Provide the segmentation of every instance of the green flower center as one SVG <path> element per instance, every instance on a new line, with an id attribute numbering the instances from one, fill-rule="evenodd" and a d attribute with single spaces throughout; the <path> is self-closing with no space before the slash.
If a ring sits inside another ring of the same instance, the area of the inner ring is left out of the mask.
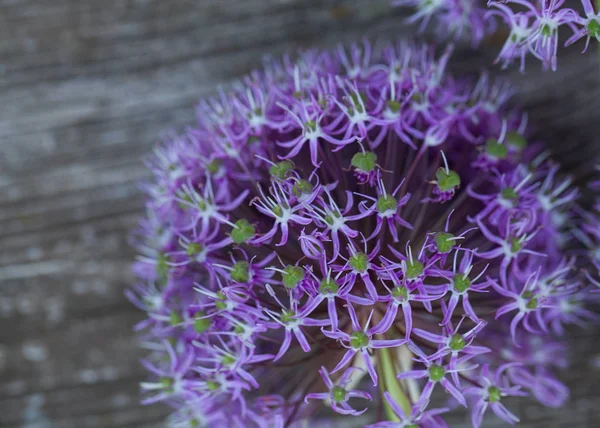
<path id="1" fill-rule="evenodd" d="M 416 260 L 415 260 L 407 262 L 406 277 L 409 279 L 413 279 L 418 277 L 422 275 L 424 271 L 424 265 L 420 262 Z"/>
<path id="2" fill-rule="evenodd" d="M 346 401 L 347 391 L 341 387 L 337 385 L 333 387 L 331 392 L 332 398 L 334 402 L 338 403 Z"/>
<path id="3" fill-rule="evenodd" d="M 316 121 L 312 120 L 305 122 L 306 128 L 310 131 L 315 132 L 317 129 L 317 125 Z"/>
<path id="4" fill-rule="evenodd" d="M 452 351 L 460 351 L 464 349 L 466 345 L 466 341 L 464 337 L 462 335 L 458 334 L 453 334 L 450 339 L 449 346 Z"/>
<path id="5" fill-rule="evenodd" d="M 270 167 L 269 172 L 272 177 L 282 180 L 285 179 L 288 173 L 293 170 L 294 166 L 292 162 L 287 160 L 286 160 L 276 163 Z"/>
<path id="6" fill-rule="evenodd" d="M 495 159 L 503 159 L 507 157 L 508 152 L 506 146 L 500 143 L 494 139 L 489 139 L 486 144 L 485 150 L 488 155 L 489 156 Z"/>
<path id="7" fill-rule="evenodd" d="M 497 402 L 501 400 L 501 393 L 500 389 L 494 386 L 490 386 L 488 389 L 488 401 L 494 403 L 492 402 Z"/>
<path id="8" fill-rule="evenodd" d="M 463 293 L 469 289 L 471 285 L 471 281 L 468 276 L 467 276 L 463 274 L 456 274 L 453 278 L 453 283 L 455 290 L 459 292 L 459 293 Z"/>
<path id="9" fill-rule="evenodd" d="M 241 283 L 249 282 L 248 281 L 250 277 L 249 268 L 249 263 L 245 261 L 241 261 L 235 263 L 232 268 L 230 275 L 231 279 L 236 282 Z"/>
<path id="10" fill-rule="evenodd" d="M 286 288 L 290 289 L 294 289 L 298 284 L 298 283 L 304 279 L 305 273 L 304 269 L 297 266 L 289 265 L 284 268 L 284 272 L 282 274 L 282 282 Z"/>
<path id="11" fill-rule="evenodd" d="M 339 290 L 339 286 L 335 280 L 331 278 L 325 278 L 320 282 L 319 287 L 319 291 L 323 294 L 335 294 Z"/>
<path id="12" fill-rule="evenodd" d="M 435 245 L 436 243 L 436 248 L 439 253 L 448 253 L 455 247 L 455 241 L 451 238 L 455 238 L 453 234 L 445 232 L 440 232 L 435 235 L 434 239 Z"/>
<path id="13" fill-rule="evenodd" d="M 353 156 L 351 161 L 351 165 L 358 170 L 367 173 L 371 172 L 375 169 L 377 158 L 376 154 L 373 152 L 358 152 Z"/>
<path id="14" fill-rule="evenodd" d="M 443 379 L 445 375 L 445 370 L 442 366 L 438 365 L 433 365 L 429 367 L 428 371 L 430 380 L 437 382 Z"/>
<path id="15" fill-rule="evenodd" d="M 443 192 L 447 192 L 453 190 L 459 186 L 461 182 L 460 176 L 454 171 L 450 170 L 447 172 L 445 168 L 441 167 L 436 170 L 436 179 L 439 190 Z"/>
<path id="16" fill-rule="evenodd" d="M 234 243 L 239 244 L 243 243 L 247 241 L 254 236 L 256 230 L 254 225 L 251 224 L 247 219 L 241 219 L 235 222 L 235 227 L 231 233 L 231 237 Z"/>
<path id="17" fill-rule="evenodd" d="M 397 207 L 397 202 L 393 196 L 389 195 L 390 194 L 381 196 L 377 199 L 376 208 L 379 213 L 384 213 L 390 211 L 396 211 Z"/>
<path id="18" fill-rule="evenodd" d="M 359 252 L 349 258 L 349 264 L 355 271 L 363 273 L 367 270 L 369 261 L 368 260 L 368 256 L 361 252 Z"/>
<path id="19" fill-rule="evenodd" d="M 353 348 L 357 349 L 361 349 L 368 346 L 370 341 L 369 337 L 365 332 L 361 331 L 355 331 L 350 337 L 350 343 Z"/>

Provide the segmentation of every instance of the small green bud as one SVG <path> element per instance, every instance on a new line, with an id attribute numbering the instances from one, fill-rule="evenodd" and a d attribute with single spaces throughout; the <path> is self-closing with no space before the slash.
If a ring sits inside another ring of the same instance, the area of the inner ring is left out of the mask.
<path id="1" fill-rule="evenodd" d="M 304 269 L 298 266 L 289 265 L 284 268 L 284 273 L 282 273 L 282 281 L 284 285 L 287 289 L 293 289 L 305 278 L 305 273 Z"/>
<path id="2" fill-rule="evenodd" d="M 353 107 L 355 108 L 357 112 L 361 113 L 364 111 L 362 107 L 361 102 L 362 100 L 364 103 L 363 96 L 352 92 L 350 96 L 352 100 Z"/>
<path id="3" fill-rule="evenodd" d="M 460 176 L 456 172 L 451 170 L 447 171 L 444 167 L 439 167 L 436 172 L 436 179 L 438 188 L 443 192 L 447 192 L 455 189 L 460 186 L 461 182 Z"/>
<path id="4" fill-rule="evenodd" d="M 543 24 L 541 28 L 541 32 L 544 37 L 548 37 L 551 36 L 552 31 L 551 27 L 547 24 Z"/>
<path id="5" fill-rule="evenodd" d="M 375 168 L 377 160 L 377 155 L 373 152 L 358 152 L 352 157 L 351 164 L 353 167 L 360 171 L 368 173 L 373 171 Z"/>
<path id="6" fill-rule="evenodd" d="M 444 254 L 449 253 L 453 249 L 455 245 L 454 235 L 450 233 L 444 232 L 440 232 L 435 234 L 434 241 L 435 242 L 437 251 Z"/>
<path id="7" fill-rule="evenodd" d="M 488 389 L 488 401 L 494 403 L 492 402 L 497 402 L 501 400 L 501 394 L 500 389 L 494 386 L 490 386 Z"/>
<path id="8" fill-rule="evenodd" d="M 403 286 L 398 286 L 400 287 L 394 287 L 392 290 L 392 296 L 397 299 L 404 300 L 408 299 L 408 290 L 407 288 Z"/>
<path id="9" fill-rule="evenodd" d="M 453 278 L 453 283 L 455 290 L 459 292 L 460 293 L 462 293 L 468 290 L 471 286 L 471 280 L 466 275 L 462 274 L 456 274 Z"/>
<path id="10" fill-rule="evenodd" d="M 235 358 L 229 355 L 225 355 L 222 359 L 221 361 L 223 365 L 230 365 L 235 363 L 236 362 Z"/>
<path id="11" fill-rule="evenodd" d="M 297 197 L 299 197 L 303 194 L 309 194 L 313 191 L 314 187 L 309 181 L 302 179 L 295 183 L 292 189 L 293 194 Z"/>
<path id="12" fill-rule="evenodd" d="M 532 310 L 536 309 L 538 306 L 538 301 L 537 297 L 533 296 L 526 304 L 526 308 Z"/>
<path id="13" fill-rule="evenodd" d="M 173 383 L 174 385 L 174 380 L 171 378 L 165 377 L 161 377 L 159 380 L 160 385 L 161 383 L 162 388 L 168 390 L 172 389 Z"/>
<path id="14" fill-rule="evenodd" d="M 346 401 L 347 391 L 341 387 L 337 385 L 333 387 L 332 392 L 332 397 L 333 401 L 337 403 Z"/>
<path id="15" fill-rule="evenodd" d="M 217 297 L 217 299 L 215 303 L 215 305 L 219 310 L 223 310 L 227 308 L 226 297 L 221 291 L 220 291 L 216 293 Z"/>
<path id="16" fill-rule="evenodd" d="M 250 276 L 249 269 L 249 263 L 245 261 L 241 261 L 235 263 L 232 268 L 230 275 L 231 279 L 236 282 L 240 283 L 244 283 L 248 281 Z"/>
<path id="17" fill-rule="evenodd" d="M 428 368 L 429 376 L 429 377 L 432 381 L 437 382 L 443 379 L 445 375 L 445 370 L 442 366 L 438 365 L 433 365 Z"/>
<path id="18" fill-rule="evenodd" d="M 397 207 L 397 200 L 392 196 L 390 194 L 381 196 L 377 199 L 376 208 L 379 213 L 384 213 L 390 211 L 396 211 Z"/>
<path id="19" fill-rule="evenodd" d="M 206 314 L 204 312 L 200 312 L 195 314 L 195 316 L 199 317 L 195 319 L 194 322 L 193 326 L 196 333 L 201 334 L 205 332 L 211 327 L 212 323 L 211 319 L 209 318 L 204 318 Z"/>
<path id="20" fill-rule="evenodd" d="M 504 199 L 513 203 L 517 202 L 519 200 L 519 196 L 517 192 L 512 188 L 508 187 L 501 190 L 501 197 Z"/>
<path id="21" fill-rule="evenodd" d="M 335 280 L 331 278 L 324 278 L 320 283 L 319 287 L 319 291 L 323 294 L 335 294 L 339 290 L 339 286 Z"/>
<path id="22" fill-rule="evenodd" d="M 486 144 L 485 150 L 488 155 L 489 156 L 496 159 L 502 159 L 506 158 L 508 154 L 507 147 L 494 139 L 489 139 Z"/>
<path id="23" fill-rule="evenodd" d="M 190 242 L 186 249 L 186 254 L 190 257 L 192 257 L 199 254 L 203 251 L 203 247 L 200 243 Z"/>
<path id="24" fill-rule="evenodd" d="M 598 19 L 591 19 L 587 25 L 586 28 L 590 37 L 593 37 L 600 41 L 600 20 Z"/>
<path id="25" fill-rule="evenodd" d="M 214 160 L 207 164 L 206 167 L 207 171 L 212 174 L 217 174 L 221 166 L 221 164 L 220 160 L 216 159 L 214 159 Z"/>
<path id="26" fill-rule="evenodd" d="M 310 120 L 305 123 L 307 129 L 313 132 L 315 132 L 317 129 L 317 125 L 316 121 Z"/>
<path id="27" fill-rule="evenodd" d="M 294 169 L 293 162 L 286 160 L 276 163 L 270 167 L 269 172 L 272 177 L 282 180 L 286 178 L 287 174 Z"/>
<path id="28" fill-rule="evenodd" d="M 241 244 L 246 242 L 254 236 L 256 231 L 255 226 L 251 224 L 248 220 L 244 219 L 240 219 L 235 222 L 235 228 L 231 232 L 231 238 L 235 244 Z"/>
<path id="29" fill-rule="evenodd" d="M 355 271 L 363 273 L 367 270 L 369 262 L 367 255 L 361 252 L 359 252 L 349 258 L 349 264 Z"/>
<path id="30" fill-rule="evenodd" d="M 464 349 L 466 345 L 466 341 L 464 337 L 462 335 L 458 334 L 453 334 L 450 339 L 449 346 L 452 351 L 460 351 Z"/>
<path id="31" fill-rule="evenodd" d="M 407 278 L 409 279 L 413 279 L 423 274 L 424 270 L 424 265 L 420 262 L 416 260 L 411 261 L 413 262 L 409 261 L 407 263 L 407 268 L 405 273 Z"/>
<path id="32" fill-rule="evenodd" d="M 183 322 L 183 318 L 181 316 L 178 312 L 173 311 L 170 313 L 169 322 L 171 326 L 174 326 L 180 324 Z"/>
<path id="33" fill-rule="evenodd" d="M 516 238 L 512 238 L 511 241 L 510 248 L 512 253 L 517 253 L 522 249 L 523 245 L 523 244 L 520 239 Z"/>
<path id="34" fill-rule="evenodd" d="M 213 381 L 206 381 L 207 388 L 209 391 L 213 391 L 218 389 L 220 387 L 220 383 Z"/>
<path id="35" fill-rule="evenodd" d="M 523 149 L 527 146 L 527 142 L 524 136 L 514 131 L 512 131 L 507 133 L 506 140 L 508 144 L 519 149 Z"/>
<path id="36" fill-rule="evenodd" d="M 369 342 L 369 337 L 365 332 L 361 331 L 357 331 L 353 333 L 352 333 L 350 337 L 350 343 L 353 348 L 358 349 L 363 348 L 368 346 Z"/>
<path id="37" fill-rule="evenodd" d="M 281 205 L 275 205 L 273 208 L 273 213 L 278 217 L 283 217 L 283 209 Z"/>
<path id="38" fill-rule="evenodd" d="M 163 280 L 167 277 L 170 267 L 168 264 L 169 260 L 168 256 L 164 254 L 159 254 L 156 261 L 156 273 L 159 278 Z"/>
<path id="39" fill-rule="evenodd" d="M 291 311 L 282 310 L 281 321 L 284 323 L 289 323 L 295 320 L 294 313 Z"/>
<path id="40" fill-rule="evenodd" d="M 386 103 L 388 107 L 391 112 L 396 113 L 400 110 L 401 106 L 400 102 L 393 100 L 388 100 Z"/>

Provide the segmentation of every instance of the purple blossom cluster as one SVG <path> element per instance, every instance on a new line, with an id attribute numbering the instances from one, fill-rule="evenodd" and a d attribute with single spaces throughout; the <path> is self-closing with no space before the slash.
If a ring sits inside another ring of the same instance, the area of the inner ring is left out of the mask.
<path id="1" fill-rule="evenodd" d="M 140 282 L 127 294 L 148 316 L 138 326 L 150 356 L 144 362 L 151 378 L 142 384 L 145 404 L 162 402 L 174 407 L 171 426 L 284 427 L 336 413 L 348 418 L 372 416 L 373 427 L 443 427 L 443 414 L 454 406 L 469 407 L 476 428 L 488 410 L 510 424 L 519 420 L 506 406 L 506 398 L 530 395 L 547 406 L 561 406 L 569 392 L 553 373 L 568 361 L 559 339 L 567 324 L 580 324 L 595 316 L 583 306 L 589 299 L 590 281 L 578 270 L 578 253 L 568 250 L 579 209 L 576 203 L 578 192 L 547 153 L 528 141 L 526 116 L 508 106 L 510 88 L 483 75 L 476 81 L 452 77 L 445 70 L 451 51 L 436 57 L 431 48 L 400 43 L 374 54 L 366 43 L 332 53 L 309 50 L 297 60 L 269 61 L 263 70 L 198 105 L 198 125 L 158 147 L 148 163 L 154 178 L 146 186 L 147 212 L 134 239 L 141 256 L 133 268 Z M 448 393 L 448 407 L 430 408 L 431 395 Z M 577 229 L 591 240 L 600 235 Z"/>
<path id="2" fill-rule="evenodd" d="M 584 51 L 587 50 L 590 40 L 594 39 L 600 42 L 600 12 L 595 8 L 591 0 L 581 0 L 581 10 L 564 7 L 565 0 L 490 0 L 486 3 L 482 0 L 393 0 L 394 6 L 413 8 L 414 12 L 408 19 L 409 22 L 421 22 L 420 29 L 424 30 L 430 21 L 434 20 L 439 34 L 445 38 L 452 37 L 460 38 L 467 31 L 474 45 L 479 45 L 485 37 L 496 32 L 499 22 L 501 29 L 508 26 L 508 30 L 506 40 L 495 61 L 506 67 L 516 61 L 520 63 L 520 70 L 524 70 L 526 56 L 532 56 L 540 60 L 544 68 L 556 71 L 557 63 L 557 51 L 560 44 L 559 33 L 561 27 L 566 27 L 571 34 L 563 43 L 567 47 L 581 39 L 585 39 Z"/>

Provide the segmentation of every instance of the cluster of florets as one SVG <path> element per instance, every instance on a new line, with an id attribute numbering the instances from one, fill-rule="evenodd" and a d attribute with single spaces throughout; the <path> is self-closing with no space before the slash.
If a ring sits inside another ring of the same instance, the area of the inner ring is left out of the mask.
<path id="1" fill-rule="evenodd" d="M 564 0 L 504 0 L 498 1 L 490 0 L 486 3 L 482 0 L 392 0 L 395 5 L 416 9 L 409 19 L 410 22 L 421 21 L 422 31 L 432 19 L 436 21 L 437 31 L 446 38 L 450 36 L 460 37 L 468 31 L 474 45 L 478 45 L 486 36 L 495 32 L 498 27 L 498 22 L 509 27 L 508 36 L 496 60 L 505 67 L 518 60 L 522 71 L 525 66 L 525 59 L 529 54 L 540 60 L 545 68 L 557 69 L 557 51 L 559 44 L 559 28 L 565 26 L 572 34 L 565 42 L 566 47 L 585 37 L 585 52 L 592 38 L 600 42 L 600 13 L 595 10 L 591 0 L 581 0 L 582 12 L 564 6 Z"/>
<path id="2" fill-rule="evenodd" d="M 566 358 L 556 337 L 567 323 L 580 323 L 591 315 L 582 305 L 588 300 L 585 276 L 575 270 L 576 259 L 566 251 L 577 193 L 559 172 L 557 164 L 526 139 L 526 117 L 506 107 L 510 89 L 483 76 L 474 82 L 453 78 L 445 72 L 449 51 L 437 59 L 430 48 L 401 44 L 373 55 L 367 43 L 331 54 L 311 50 L 294 61 L 272 62 L 229 91 L 199 104 L 198 126 L 158 148 L 149 163 L 154 176 L 148 190 L 147 214 L 136 237 L 141 256 L 134 269 L 141 282 L 129 296 L 148 316 L 139 326 L 151 354 L 144 363 L 153 377 L 142 385 L 146 403 L 164 402 L 177 409 L 171 420 L 174 426 L 281 427 L 336 412 L 350 418 L 372 409 L 374 426 L 443 427 L 442 414 L 457 405 L 470 408 L 477 427 L 488 409 L 511 424 L 519 419 L 505 407 L 506 397 L 531 395 L 546 406 L 560 406 L 569 392 L 553 375 L 553 368 L 565 366 Z M 430 397 L 448 392 L 448 407 L 429 409 Z"/>

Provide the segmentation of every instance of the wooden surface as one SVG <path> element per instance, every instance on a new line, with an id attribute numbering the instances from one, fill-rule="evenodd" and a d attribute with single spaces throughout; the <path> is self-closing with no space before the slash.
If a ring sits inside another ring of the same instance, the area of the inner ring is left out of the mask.
<path id="1" fill-rule="evenodd" d="M 144 376 L 132 326 L 142 315 L 124 299 L 123 290 L 132 279 L 128 268 L 133 255 L 126 236 L 135 223 L 143 202 L 137 184 L 147 173 L 140 159 L 166 133 L 193 121 L 196 100 L 258 65 L 262 56 L 309 46 L 332 46 L 340 41 L 356 41 L 363 35 L 383 40 L 414 33 L 388 5 L 388 0 L 341 1 L 325 0 L 122 0 L 0 0 L 0 427 L 116 427 L 161 426 L 166 410 L 159 406 L 143 408 L 138 405 L 138 383 Z M 587 160 L 585 172 L 600 143 L 600 89 L 597 64 L 593 51 L 581 57 L 576 46 L 559 57 L 559 73 L 541 73 L 533 62 L 523 77 L 514 70 L 501 74 L 516 79 L 519 98 L 527 107 L 538 134 L 559 150 L 571 169 L 581 157 Z M 574 366 L 562 374 L 572 388 L 572 401 L 564 410 L 546 410 L 524 400 L 515 404 L 525 427 L 600 427 L 600 330 L 592 329 L 572 335 Z M 472 72 L 478 64 L 491 64 L 497 46 L 483 53 L 458 52 L 452 68 Z M 452 426 L 463 426 L 464 418 L 459 415 Z M 501 425 L 491 418 L 488 427 Z"/>

